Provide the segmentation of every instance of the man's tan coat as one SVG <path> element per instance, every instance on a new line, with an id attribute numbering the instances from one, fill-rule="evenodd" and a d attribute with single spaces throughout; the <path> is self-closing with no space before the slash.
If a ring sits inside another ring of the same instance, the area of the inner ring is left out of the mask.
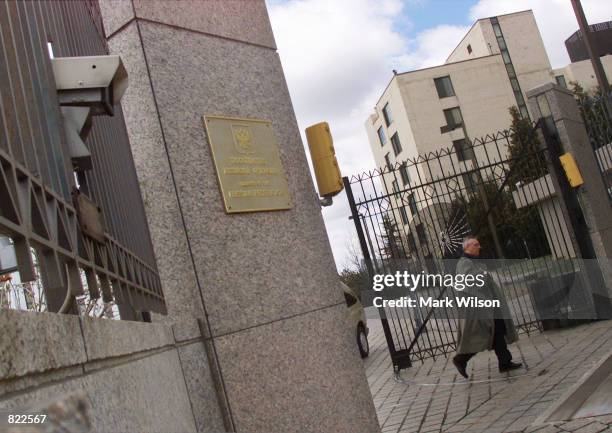
<path id="1" fill-rule="evenodd" d="M 463 256 L 457 264 L 456 274 L 473 275 L 483 274 L 485 281 L 483 287 L 470 287 L 456 293 L 457 296 L 470 296 L 485 300 L 500 300 L 501 306 L 496 315 L 494 308 L 461 308 L 458 335 L 457 354 L 475 353 L 493 348 L 494 326 L 494 317 L 504 318 L 506 329 L 505 339 L 508 344 L 518 341 L 518 334 L 511 319 L 509 308 L 501 290 L 487 271 L 485 267 L 476 260 Z"/>

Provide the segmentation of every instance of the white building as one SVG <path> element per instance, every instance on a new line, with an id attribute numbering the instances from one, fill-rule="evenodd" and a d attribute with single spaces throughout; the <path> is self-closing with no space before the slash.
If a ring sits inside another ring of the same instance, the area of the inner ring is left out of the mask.
<path id="1" fill-rule="evenodd" d="M 591 60 L 581 60 L 583 61 L 574 62 L 569 64 L 563 68 L 558 68 L 553 71 L 557 83 L 565 87 L 572 89 L 571 83 L 576 82 L 587 92 L 594 92 L 598 87 L 598 85 L 592 65 Z M 609 82 L 612 78 L 612 55 L 601 56 L 600 59 Z"/>
<path id="2" fill-rule="evenodd" d="M 375 111 L 364 123 L 377 166 L 382 166 L 444 148 L 460 145 L 466 134 L 472 139 L 509 128 L 511 120 L 508 109 L 517 106 L 524 117 L 529 115 L 525 91 L 547 82 L 557 82 L 563 85 L 576 81 L 587 90 L 592 90 L 596 84 L 594 73 L 589 60 L 572 63 L 564 68 L 552 69 L 538 28 L 531 10 L 477 20 L 443 65 L 401 73 L 395 73 L 375 106 Z M 612 77 L 612 54 L 601 58 L 608 77 Z"/>
<path id="3" fill-rule="evenodd" d="M 394 75 L 376 105 L 375 112 L 366 120 L 366 128 L 377 165 L 382 166 L 386 163 L 399 161 L 432 151 L 458 144 L 465 138 L 465 132 L 471 138 L 480 137 L 492 132 L 507 129 L 510 124 L 509 107 L 518 106 L 523 115 L 528 115 L 525 91 L 545 82 L 555 80 L 532 10 L 505 15 L 477 20 L 443 65 Z"/>
<path id="4" fill-rule="evenodd" d="M 560 85 L 571 88 L 571 82 L 577 82 L 586 90 L 591 92 L 598 87 L 583 35 L 581 30 L 578 30 L 566 39 L 565 44 L 571 63 L 565 67 L 554 70 L 555 78 Z M 607 76 L 608 80 L 612 79 L 612 21 L 596 23 L 589 25 L 591 45 L 594 54 L 600 57 L 602 63 Z"/>
<path id="5" fill-rule="evenodd" d="M 385 175 L 381 178 L 387 190 L 403 190 L 413 178 L 421 184 L 432 179 L 423 178 L 423 171 L 430 177 L 436 177 L 450 170 L 449 165 L 453 164 L 453 172 L 465 172 L 473 168 L 470 153 L 461 150 L 466 139 L 478 138 L 490 133 L 508 129 L 511 122 L 509 107 L 517 106 L 523 116 L 529 116 L 525 91 L 547 81 L 555 80 L 532 10 L 477 20 L 443 65 L 402 73 L 395 73 L 376 105 L 375 111 L 367 120 L 365 126 L 377 165 L 382 167 L 453 146 L 457 152 L 453 156 L 444 158 L 439 166 L 416 173 L 417 166 L 409 164 L 407 169 Z M 441 184 L 412 190 L 408 197 L 402 197 L 401 203 L 393 196 L 393 216 L 411 245 L 416 238 L 424 245 L 426 238 L 440 231 L 441 209 L 449 206 L 453 194 L 446 194 L 448 199 L 442 200 L 428 197 L 444 195 L 445 185 Z M 463 173 L 460 189 L 466 190 L 470 181 Z M 437 188 L 433 194 L 427 188 Z"/>
<path id="6" fill-rule="evenodd" d="M 423 173 L 432 173 L 432 167 L 416 172 L 417 165 L 408 163 L 408 167 L 382 176 L 383 187 L 388 191 L 404 191 L 409 185 L 429 183 L 426 187 L 409 189 L 409 194 L 402 193 L 402 200 L 398 200 L 399 194 L 392 198 L 393 217 L 410 245 L 418 238 L 424 241 L 423 228 L 428 232 L 438 233 L 440 229 L 440 206 L 449 208 L 451 198 L 443 200 L 428 197 L 445 195 L 452 196 L 444 182 L 429 182 L 451 171 L 459 174 L 461 184 L 458 189 L 469 190 L 472 183 L 466 174 L 473 166 L 473 153 L 462 150 L 466 138 L 472 140 L 509 128 L 511 123 L 510 108 L 517 107 L 524 118 L 530 116 L 526 101 L 526 91 L 547 82 L 569 83 L 576 80 L 587 90 L 594 84 L 594 76 L 589 60 L 573 63 L 560 70 L 552 70 L 543 42 L 532 11 L 526 11 L 480 19 L 476 21 L 443 65 L 401 73 L 395 72 L 365 124 L 368 137 L 377 166 L 385 167 L 447 148 L 456 149 L 453 155 L 440 160 L 439 168 L 433 167 L 433 175 L 424 178 Z M 612 56 L 601 57 L 607 71 L 612 71 Z M 480 150 L 476 149 L 475 156 L 480 161 Z M 487 154 L 488 161 L 497 156 Z M 505 155 L 498 154 L 497 159 L 505 159 Z"/>

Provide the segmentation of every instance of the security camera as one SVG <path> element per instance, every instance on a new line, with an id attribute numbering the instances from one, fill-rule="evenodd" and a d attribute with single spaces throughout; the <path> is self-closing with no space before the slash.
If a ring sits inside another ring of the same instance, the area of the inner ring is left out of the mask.
<path id="1" fill-rule="evenodd" d="M 60 105 L 65 106 L 90 107 L 92 115 L 106 114 L 113 116 L 113 106 L 119 102 L 128 85 L 128 75 L 119 56 L 115 55 L 106 55 L 104 56 L 65 57 L 51 59 Z"/>
<path id="2" fill-rule="evenodd" d="M 64 119 L 64 127 L 74 171 L 81 171 L 92 169 L 91 154 L 85 142 L 91 126 L 91 117 L 99 115 L 114 115 L 114 105 L 118 104 L 128 85 L 128 75 L 119 56 L 115 55 L 100 56 L 66 57 L 51 59 L 53 71 L 55 78 L 59 102 Z"/>

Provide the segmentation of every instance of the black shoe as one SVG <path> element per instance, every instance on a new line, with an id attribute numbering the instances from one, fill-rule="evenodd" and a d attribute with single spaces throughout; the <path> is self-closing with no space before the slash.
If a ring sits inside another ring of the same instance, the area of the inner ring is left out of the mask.
<path id="1" fill-rule="evenodd" d="M 513 370 L 518 369 L 522 367 L 522 363 L 509 362 L 508 364 L 504 365 L 499 367 L 499 371 L 502 372 L 507 372 Z"/>
<path id="2" fill-rule="evenodd" d="M 454 358 L 452 359 L 454 365 L 458 371 L 463 377 L 467 379 L 468 377 L 468 373 L 467 375 L 466 368 L 467 364 L 461 363 Z"/>

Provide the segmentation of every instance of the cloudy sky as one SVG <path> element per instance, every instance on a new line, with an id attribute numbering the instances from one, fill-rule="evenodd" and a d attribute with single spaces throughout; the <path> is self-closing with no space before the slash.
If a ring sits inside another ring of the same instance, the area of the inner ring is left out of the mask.
<path id="1" fill-rule="evenodd" d="M 528 9 L 533 10 L 553 68 L 565 66 L 569 61 L 563 41 L 578 28 L 569 0 L 266 0 L 280 56 L 305 146 L 304 128 L 324 120 L 329 122 L 335 144 L 338 160 L 344 176 L 374 168 L 374 162 L 367 139 L 364 123 L 391 77 L 393 68 L 401 72 L 441 64 L 476 19 Z M 338 270 L 348 262 L 348 246 L 356 237 L 345 195 L 343 193 L 334 198 L 334 205 L 322 210 Z M 612 6 L 609 0 L 581 0 L 589 23 L 612 20 Z"/>

